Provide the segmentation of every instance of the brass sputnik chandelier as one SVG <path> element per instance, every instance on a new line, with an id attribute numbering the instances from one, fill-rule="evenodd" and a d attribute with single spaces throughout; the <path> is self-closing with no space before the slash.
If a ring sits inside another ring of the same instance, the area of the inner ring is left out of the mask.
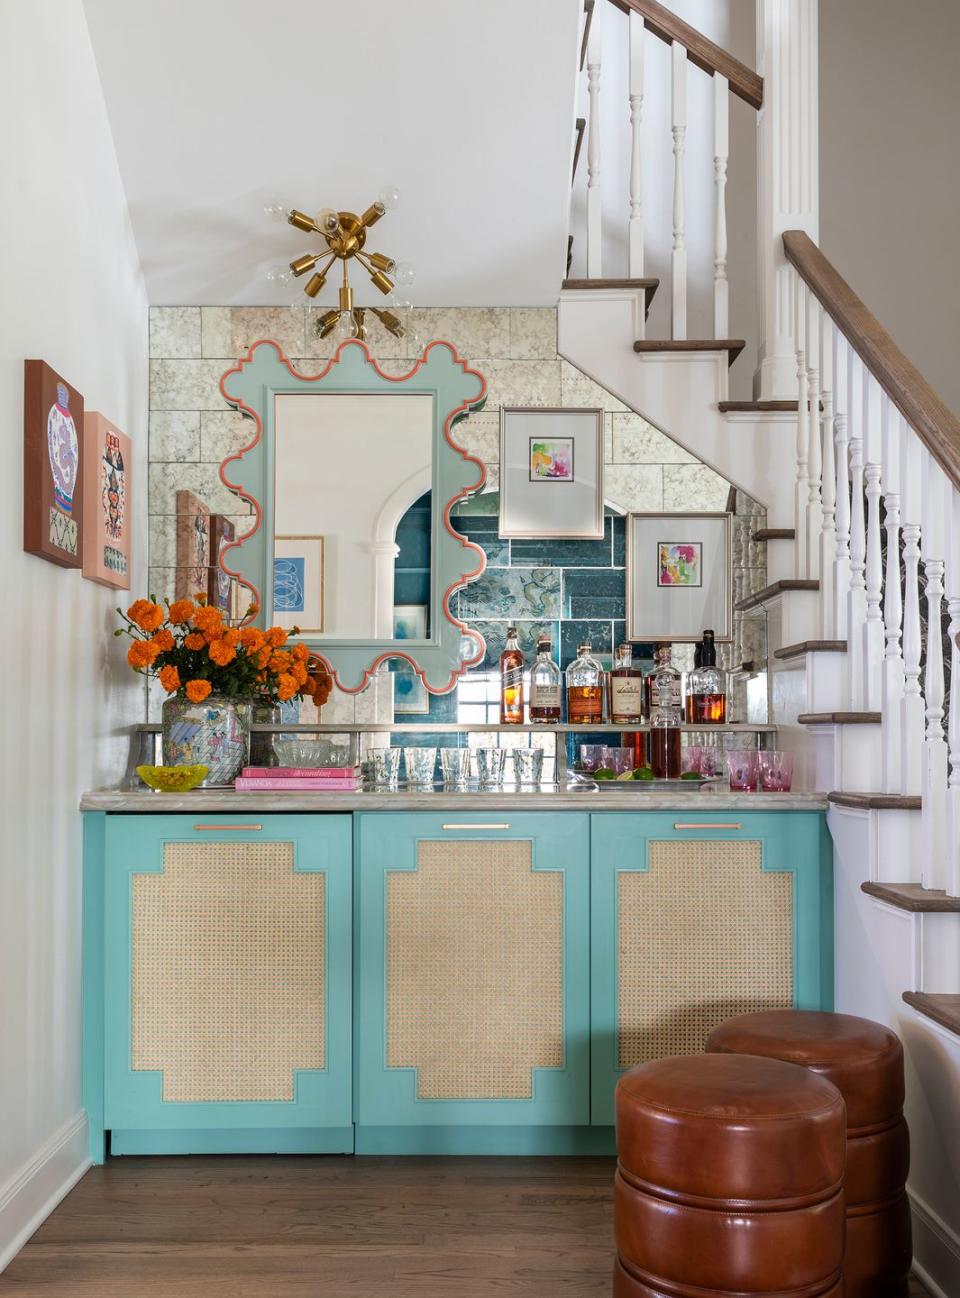
<path id="1" fill-rule="evenodd" d="M 306 252 L 289 263 L 289 270 L 285 267 L 268 272 L 268 281 L 283 284 L 312 272 L 302 290 L 312 304 L 325 287 L 330 271 L 338 260 L 342 267 L 342 282 L 339 288 L 339 305 L 319 314 L 312 326 L 317 338 L 325 338 L 337 331 L 338 336 L 366 339 L 370 313 L 395 337 L 404 337 L 407 329 L 397 311 L 409 309 L 411 304 L 397 298 L 395 289 L 413 284 L 413 267 L 381 253 L 364 251 L 368 232 L 387 212 L 395 208 L 399 200 L 398 191 L 387 186 L 362 215 L 325 208 L 312 217 L 297 209 L 288 209 L 281 203 L 268 204 L 265 210 L 270 217 L 287 222 L 299 230 L 321 236 L 325 245 L 318 251 Z M 357 306 L 354 301 L 354 286 L 350 283 L 349 264 L 352 260 L 368 273 L 371 282 L 382 295 L 389 296 L 393 309 Z"/>

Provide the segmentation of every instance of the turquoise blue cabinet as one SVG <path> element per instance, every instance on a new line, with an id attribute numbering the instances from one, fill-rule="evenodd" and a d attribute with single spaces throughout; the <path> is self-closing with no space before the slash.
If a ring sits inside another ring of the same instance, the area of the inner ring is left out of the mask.
<path id="1" fill-rule="evenodd" d="M 709 1029 L 730 1016 L 773 1006 L 832 1009 L 832 866 L 829 840 L 820 813 L 599 813 L 592 817 L 591 1063 L 592 1121 L 600 1126 L 613 1122 L 615 1082 L 625 1069 L 646 1059 L 700 1051 Z"/>
<path id="2" fill-rule="evenodd" d="M 208 815 L 111 815 L 88 824 L 86 874 L 85 1085 L 95 1162 L 103 1159 L 105 1131 L 113 1153 L 239 1152 L 349 1152 L 353 1147 L 351 1083 L 352 824 L 350 815 Z"/>
<path id="3" fill-rule="evenodd" d="M 518 1152 L 557 1151 L 577 1147 L 576 1128 L 589 1125 L 589 816 L 577 814 L 384 813 L 358 816 L 357 859 L 356 1152 Z"/>

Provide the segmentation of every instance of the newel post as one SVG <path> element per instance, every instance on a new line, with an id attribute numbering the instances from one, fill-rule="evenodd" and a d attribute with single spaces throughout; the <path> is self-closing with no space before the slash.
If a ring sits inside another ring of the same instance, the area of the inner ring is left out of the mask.
<path id="1" fill-rule="evenodd" d="M 757 68 L 764 79 L 763 105 L 758 114 L 758 236 L 760 311 L 760 357 L 753 388 L 757 399 L 793 399 L 796 394 L 796 356 L 792 336 L 788 266 L 784 258 L 781 236 L 788 229 L 804 229 L 815 242 L 819 235 L 818 210 L 819 167 L 818 146 L 818 0 L 757 0 Z"/>

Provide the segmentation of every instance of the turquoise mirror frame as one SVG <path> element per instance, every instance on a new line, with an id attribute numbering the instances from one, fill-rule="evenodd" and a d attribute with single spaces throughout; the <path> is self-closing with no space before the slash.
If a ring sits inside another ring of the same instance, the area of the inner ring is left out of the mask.
<path id="1" fill-rule="evenodd" d="M 483 572 L 486 562 L 484 551 L 455 531 L 449 517 L 455 505 L 484 486 L 486 467 L 453 439 L 454 426 L 486 402 L 486 380 L 459 357 L 451 343 L 432 341 L 407 374 L 385 375 L 365 344 L 356 340 L 345 341 L 322 371 L 311 376 L 299 373 L 274 341 L 260 340 L 221 378 L 220 389 L 227 403 L 253 420 L 255 431 L 249 444 L 222 462 L 219 475 L 225 486 L 251 503 L 256 518 L 252 530 L 226 547 L 221 561 L 224 571 L 248 588 L 258 611 L 253 620 L 266 625 L 272 613 L 273 447 L 276 396 L 286 394 L 337 394 L 414 393 L 432 396 L 434 416 L 432 474 L 432 553 L 430 612 L 431 636 L 425 640 L 337 639 L 302 637 L 316 658 L 325 664 L 339 688 L 349 693 L 360 692 L 387 658 L 402 658 L 409 662 L 430 693 L 448 693 L 467 669 L 482 660 L 486 647 L 481 635 L 454 616 L 449 605 L 454 593 Z"/>

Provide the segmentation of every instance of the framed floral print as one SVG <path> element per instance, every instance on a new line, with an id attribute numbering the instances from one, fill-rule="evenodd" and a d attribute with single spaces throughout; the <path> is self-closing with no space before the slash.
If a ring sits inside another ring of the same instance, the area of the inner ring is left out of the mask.
<path id="1" fill-rule="evenodd" d="M 131 491 L 132 447 L 130 439 L 99 412 L 86 411 L 83 423 L 83 577 L 118 590 L 130 590 L 131 532 L 132 495 Z"/>
<path id="2" fill-rule="evenodd" d="M 716 641 L 729 641 L 732 637 L 732 532 L 730 513 L 636 513 L 628 515 L 626 556 L 627 636 L 632 641 L 699 641 L 704 629 L 714 629 Z"/>
<path id="3" fill-rule="evenodd" d="M 528 408 L 503 407 L 501 415 L 500 482 L 500 537 L 522 539 L 551 538 L 602 539 L 604 532 L 603 466 L 603 411 L 598 409 Z"/>
<path id="4" fill-rule="evenodd" d="M 43 360 L 25 360 L 24 396 L 24 551 L 63 567 L 82 568 L 84 536 L 83 521 L 82 431 L 84 426 L 84 403 L 82 395 Z"/>

